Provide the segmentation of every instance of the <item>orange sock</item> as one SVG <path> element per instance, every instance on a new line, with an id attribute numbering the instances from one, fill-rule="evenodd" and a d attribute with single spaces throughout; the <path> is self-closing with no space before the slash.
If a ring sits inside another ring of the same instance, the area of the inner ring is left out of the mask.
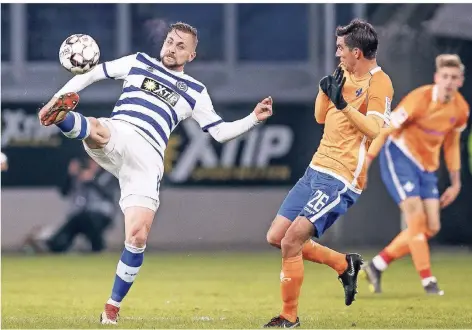
<path id="1" fill-rule="evenodd" d="M 381 251 L 378 255 L 386 263 L 376 264 L 376 267 L 379 267 L 382 271 L 392 262 L 405 256 L 406 255 L 410 254 L 409 239 L 409 232 L 407 228 L 398 234 L 390 243 L 390 244 Z M 425 234 L 427 240 L 434 236 L 433 232 L 428 229 Z"/>
<path id="2" fill-rule="evenodd" d="M 398 259 L 410 253 L 409 242 L 409 233 L 407 229 L 405 229 L 398 234 L 391 242 L 380 254 L 380 255 L 384 254 L 388 260 L 384 260 L 388 263 L 387 264 L 394 260 Z"/>
<path id="3" fill-rule="evenodd" d="M 347 266 L 346 255 L 335 251 L 319 244 L 313 241 L 314 240 L 309 240 L 303 247 L 302 251 L 303 259 L 322 264 L 325 264 L 334 269 L 338 274 L 342 274 L 346 270 Z"/>
<path id="4" fill-rule="evenodd" d="M 298 301 L 303 280 L 304 274 L 304 266 L 302 256 L 300 255 L 295 257 L 287 258 L 282 258 L 282 271 L 280 275 L 281 283 L 281 289 L 283 304 L 281 316 L 290 321 L 295 322 L 297 317 Z"/>
<path id="5" fill-rule="evenodd" d="M 432 276 L 431 272 L 430 255 L 429 247 L 426 234 L 428 230 L 427 231 L 426 217 L 424 213 L 420 213 L 409 219 L 407 219 L 408 226 L 409 240 L 409 246 L 411 253 L 414 265 L 421 278 L 424 279 Z"/>

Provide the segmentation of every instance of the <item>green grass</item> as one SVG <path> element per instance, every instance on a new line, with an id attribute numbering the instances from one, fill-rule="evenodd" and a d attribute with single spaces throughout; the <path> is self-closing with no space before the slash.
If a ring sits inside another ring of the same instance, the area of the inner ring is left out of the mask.
<path id="1" fill-rule="evenodd" d="M 279 254 L 275 250 L 271 253 L 228 253 L 146 254 L 144 265 L 122 307 L 119 328 L 259 328 L 280 311 L 279 275 L 281 262 Z M 436 252 L 433 256 L 433 270 L 446 294 L 442 297 L 429 297 L 425 295 L 409 258 L 400 261 L 393 265 L 384 276 L 384 294 L 375 296 L 369 293 L 365 282 L 360 282 L 358 299 L 351 307 L 344 306 L 343 291 L 333 271 L 325 266 L 305 263 L 305 277 L 299 307 L 302 328 L 472 328 L 472 254 L 463 253 L 445 254 Z M 98 317 L 110 292 L 119 253 L 93 256 L 74 255 L 30 257 L 7 255 L 2 256 L 2 328 L 99 328 Z"/>

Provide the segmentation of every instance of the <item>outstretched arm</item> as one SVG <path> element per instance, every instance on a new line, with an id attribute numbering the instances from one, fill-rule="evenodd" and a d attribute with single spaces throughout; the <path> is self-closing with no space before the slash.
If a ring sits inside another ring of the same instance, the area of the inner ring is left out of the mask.
<path id="1" fill-rule="evenodd" d="M 245 133 L 265 120 L 272 115 L 272 98 L 268 97 L 257 104 L 253 111 L 247 116 L 241 119 L 231 122 L 226 122 L 215 112 L 210 98 L 206 89 L 202 93 L 201 99 L 198 102 L 196 107 L 193 112 L 192 117 L 201 125 L 203 132 L 209 132 L 212 137 L 218 142 L 223 143 L 233 139 Z"/>
<path id="2" fill-rule="evenodd" d="M 93 83 L 107 78 L 110 79 L 124 79 L 130 70 L 132 65 L 132 62 L 135 57 L 135 54 L 126 56 L 113 61 L 105 62 L 97 66 L 88 72 L 80 75 L 76 75 L 65 84 L 54 96 L 56 98 L 69 92 L 79 92 Z"/>
<path id="3" fill-rule="evenodd" d="M 245 133 L 272 115 L 272 99 L 269 97 L 257 104 L 253 112 L 244 118 L 242 119 L 231 122 L 223 122 L 208 129 L 208 131 L 215 140 L 221 143 L 223 143 L 233 139 Z"/>

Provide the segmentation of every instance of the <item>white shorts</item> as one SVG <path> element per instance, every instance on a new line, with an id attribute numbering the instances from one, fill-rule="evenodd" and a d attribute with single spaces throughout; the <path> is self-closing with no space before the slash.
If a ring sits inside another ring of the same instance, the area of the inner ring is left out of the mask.
<path id="1" fill-rule="evenodd" d="M 139 206 L 148 208 L 156 212 L 159 206 L 159 187 L 164 171 L 163 159 L 149 142 L 142 136 L 134 130 L 133 125 L 123 121 L 106 118 L 98 118 L 99 122 L 109 128 L 111 133 L 110 139 L 107 145 L 101 149 L 91 149 L 84 143 L 84 147 L 89 156 L 99 164 L 103 168 L 118 178 L 121 190 L 120 205 L 123 212 L 127 207 L 134 206 Z"/>

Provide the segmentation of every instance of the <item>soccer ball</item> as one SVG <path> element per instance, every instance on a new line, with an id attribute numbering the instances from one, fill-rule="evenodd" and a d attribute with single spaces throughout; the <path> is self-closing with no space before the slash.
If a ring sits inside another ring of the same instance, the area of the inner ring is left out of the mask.
<path id="1" fill-rule="evenodd" d="M 65 39 L 60 48 L 59 53 L 59 59 L 62 66 L 67 70 L 75 74 L 82 74 L 88 72 L 97 65 L 100 55 L 100 51 L 98 46 L 94 39 L 88 35 L 82 34 L 74 34 Z"/>

